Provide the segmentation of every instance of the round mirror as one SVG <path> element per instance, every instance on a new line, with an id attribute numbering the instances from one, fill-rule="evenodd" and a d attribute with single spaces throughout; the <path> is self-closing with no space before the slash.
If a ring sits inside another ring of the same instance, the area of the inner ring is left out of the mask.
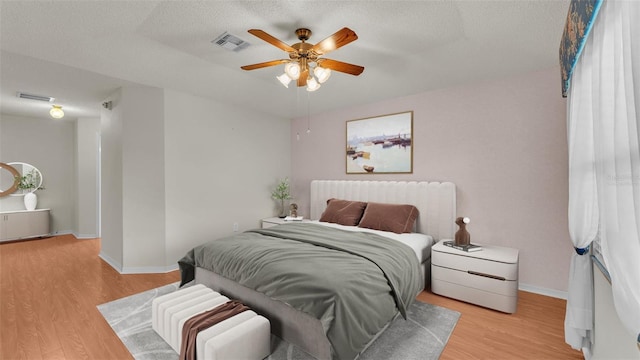
<path id="1" fill-rule="evenodd" d="M 0 163 L 0 197 L 6 196 L 12 194 L 18 189 L 20 173 L 13 166 L 4 163 Z"/>
<path id="2" fill-rule="evenodd" d="M 21 162 L 11 162 L 7 164 L 16 169 L 19 174 L 18 177 L 17 191 L 10 196 L 21 196 L 27 193 L 31 193 L 41 188 L 43 179 L 41 172 L 37 168 L 30 164 Z"/>

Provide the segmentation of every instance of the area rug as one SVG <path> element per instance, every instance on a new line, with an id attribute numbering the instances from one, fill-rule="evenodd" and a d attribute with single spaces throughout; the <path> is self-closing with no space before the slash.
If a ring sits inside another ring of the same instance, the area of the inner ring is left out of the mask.
<path id="1" fill-rule="evenodd" d="M 407 322 L 400 317 L 396 318 L 378 338 L 357 359 L 372 360 L 385 360 L 438 359 L 452 332 L 460 316 L 458 312 L 433 305 L 416 301 L 409 308 Z M 136 360 L 156 360 L 160 359 L 177 360 L 179 355 L 151 328 L 151 303 L 155 297 L 175 291 L 178 287 L 178 283 L 174 283 L 97 306 L 97 308 Z M 266 359 L 273 360 L 309 360 L 314 359 L 310 355 L 283 340 L 272 335 L 272 354 Z"/>

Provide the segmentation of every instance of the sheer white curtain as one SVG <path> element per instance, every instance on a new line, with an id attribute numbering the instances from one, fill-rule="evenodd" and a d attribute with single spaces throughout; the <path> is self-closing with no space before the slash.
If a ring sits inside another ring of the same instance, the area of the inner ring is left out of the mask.
<path id="1" fill-rule="evenodd" d="M 575 349 L 582 349 L 586 357 L 589 357 L 591 348 L 591 332 L 593 328 L 593 280 L 589 255 L 586 250 L 597 237 L 599 226 L 599 215 L 594 146 L 594 108 L 598 100 L 597 95 L 592 91 L 594 82 L 593 76 L 594 68 L 592 52 L 593 48 L 593 33 L 599 30 L 598 17 L 574 70 L 568 96 L 568 116 L 567 125 L 569 156 L 569 191 L 568 222 L 571 239 L 577 251 L 572 256 L 570 268 L 568 295 L 565 322 L 565 341 Z"/>
<path id="2" fill-rule="evenodd" d="M 634 339 L 640 334 L 640 136 L 638 129 L 640 122 L 640 2 L 605 0 L 595 21 L 593 28 L 574 71 L 569 96 L 568 120 L 570 175 L 569 221 L 572 240 L 576 247 L 583 247 L 599 235 L 605 264 L 611 276 L 614 303 L 619 317 Z M 575 348 L 588 348 L 588 335 L 591 319 L 591 282 L 584 273 L 590 273 L 586 256 L 573 255 L 565 327 L 566 341 Z"/>

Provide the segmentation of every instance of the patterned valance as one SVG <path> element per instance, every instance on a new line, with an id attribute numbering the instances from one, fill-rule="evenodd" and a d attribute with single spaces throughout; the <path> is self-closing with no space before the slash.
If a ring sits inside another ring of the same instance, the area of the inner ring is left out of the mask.
<path id="1" fill-rule="evenodd" d="M 560 63 L 562 75 L 562 96 L 566 98 L 570 84 L 570 79 L 574 68 L 581 53 L 598 11 L 603 0 L 572 0 L 569 9 L 563 35 L 560 46 Z"/>

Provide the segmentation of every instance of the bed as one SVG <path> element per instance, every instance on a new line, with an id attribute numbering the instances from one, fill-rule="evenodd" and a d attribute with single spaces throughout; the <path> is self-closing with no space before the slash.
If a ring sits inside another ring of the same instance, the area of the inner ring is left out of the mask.
<path id="1" fill-rule="evenodd" d="M 273 334 L 299 347 L 318 359 L 352 359 L 365 349 L 395 316 L 402 315 L 420 290 L 427 286 L 430 276 L 430 246 L 439 240 L 453 237 L 455 214 L 455 186 L 451 183 L 426 182 L 360 181 L 316 180 L 311 182 L 310 219 L 317 220 L 325 214 L 328 199 L 338 199 L 355 203 L 362 202 L 372 209 L 371 204 L 408 204 L 417 209 L 417 216 L 409 234 L 394 235 L 376 230 L 315 221 L 281 225 L 267 229 L 258 229 L 208 243 L 194 249 L 179 262 L 184 282 L 192 279 L 232 298 L 238 299 L 270 319 Z M 228 272 L 239 268 L 251 275 L 236 275 Z M 394 237 L 409 237 L 409 247 Z M 294 291 L 288 286 L 296 282 L 304 289 Z M 330 278 L 305 278 L 320 273 Z M 335 285 L 333 279 L 343 278 L 344 283 Z M 286 253 L 287 262 L 275 257 Z M 285 268 L 284 273 L 276 273 L 276 268 Z M 246 258 L 246 263 L 241 263 L 240 258 Z"/>

